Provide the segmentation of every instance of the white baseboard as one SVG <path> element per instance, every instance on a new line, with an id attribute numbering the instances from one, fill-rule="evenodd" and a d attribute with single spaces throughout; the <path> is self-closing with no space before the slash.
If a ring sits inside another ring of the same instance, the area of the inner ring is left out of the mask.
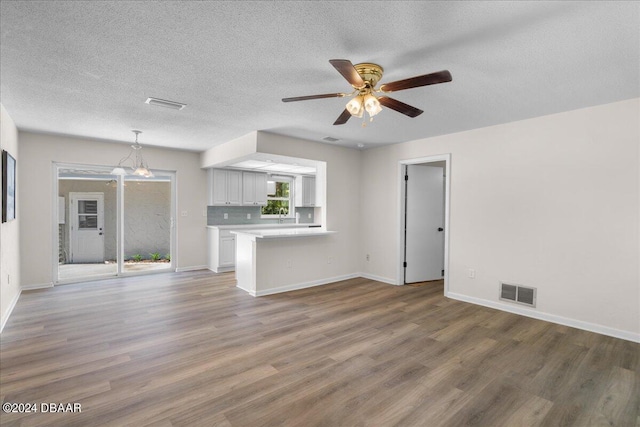
<path id="1" fill-rule="evenodd" d="M 396 280 L 383 277 L 367 273 L 362 273 L 358 273 L 360 277 L 362 277 L 367 279 L 394 285 L 399 285 L 397 284 Z"/>
<path id="2" fill-rule="evenodd" d="M 21 285 L 21 290 L 24 291 L 42 289 L 50 288 L 54 287 L 54 286 L 53 282 L 50 282 L 41 284 Z"/>
<path id="3" fill-rule="evenodd" d="M 11 314 L 17 303 L 23 289 L 19 289 L 18 292 L 11 302 L 4 316 L 2 317 L 0 325 L 0 333 L 2 332 Z"/>
<path id="4" fill-rule="evenodd" d="M 199 266 L 193 266 L 183 267 L 179 267 L 174 270 L 177 272 L 186 272 L 191 271 L 204 270 L 208 268 L 206 265 L 201 265 Z"/>
<path id="5" fill-rule="evenodd" d="M 276 288 L 267 289 L 259 291 L 250 291 L 244 290 L 250 294 L 254 296 L 262 296 L 286 292 L 303 289 L 311 287 L 319 286 L 336 282 L 356 278 L 361 276 L 357 273 L 355 273 L 312 281 L 307 282 L 288 285 Z"/>
<path id="6" fill-rule="evenodd" d="M 582 321 L 538 311 L 523 307 L 514 306 L 504 303 L 491 301 L 450 292 L 445 294 L 446 297 L 487 307 L 520 315 L 550 322 L 583 330 L 635 342 L 640 343 L 640 334 Z"/>
<path id="7" fill-rule="evenodd" d="M 242 287 L 238 284 L 237 283 L 236 287 L 248 293 L 252 296 L 255 297 L 257 296 L 255 290 L 247 289 L 246 289 Z"/>
<path id="8" fill-rule="evenodd" d="M 222 273 L 235 271 L 235 266 L 230 266 L 232 267 L 219 267 L 216 269 L 211 268 L 209 267 L 204 267 L 207 269 L 215 273 Z"/>

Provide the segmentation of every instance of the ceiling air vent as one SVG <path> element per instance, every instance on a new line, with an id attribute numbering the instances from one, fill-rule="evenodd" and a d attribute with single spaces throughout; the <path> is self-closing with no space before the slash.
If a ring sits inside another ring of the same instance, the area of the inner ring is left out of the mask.
<path id="1" fill-rule="evenodd" d="M 182 103 L 166 100 L 155 98 L 149 97 L 145 102 L 150 105 L 158 106 L 177 110 L 181 110 L 187 105 Z"/>
<path id="2" fill-rule="evenodd" d="M 501 282 L 500 293 L 500 299 L 503 300 L 522 304 L 533 307 L 535 307 L 536 303 L 536 288 L 526 287 L 518 285 L 513 284 L 509 284 Z"/>
<path id="3" fill-rule="evenodd" d="M 339 139 L 328 136 L 322 139 L 325 141 L 330 142 L 334 142 L 339 141 Z"/>

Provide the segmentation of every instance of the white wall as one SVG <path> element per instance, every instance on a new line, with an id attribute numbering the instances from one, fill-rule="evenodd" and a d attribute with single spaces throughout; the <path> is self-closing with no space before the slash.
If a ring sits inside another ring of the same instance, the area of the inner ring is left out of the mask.
<path id="1" fill-rule="evenodd" d="M 20 187 L 19 205 L 21 214 L 20 229 L 21 281 L 22 287 L 49 286 L 53 280 L 51 260 L 53 240 L 52 221 L 52 162 L 94 165 L 113 165 L 129 151 L 128 144 L 117 144 L 64 136 L 19 132 L 21 162 L 29 166 L 19 169 Z M 177 267 L 183 269 L 206 266 L 206 174 L 200 167 L 199 153 L 144 146 L 144 158 L 153 169 L 177 171 Z M 181 216 L 185 210 L 188 216 Z"/>
<path id="2" fill-rule="evenodd" d="M 326 162 L 326 206 L 322 206 L 322 215 L 326 215 L 326 229 L 339 232 L 322 241 L 323 252 L 318 254 L 319 261 L 315 267 L 325 278 L 351 275 L 360 271 L 360 224 L 366 211 L 361 209 L 358 196 L 361 188 L 361 152 L 357 150 L 263 132 L 258 132 L 258 152 L 315 160 Z M 333 258 L 331 264 L 326 263 L 329 256 Z M 316 272 L 310 272 L 309 275 L 316 278 Z"/>
<path id="3" fill-rule="evenodd" d="M 19 230 L 21 219 L 21 209 L 16 205 L 16 219 L 5 223 L 0 223 L 0 310 L 1 316 L 0 331 L 2 330 L 20 294 L 20 271 Z M 18 134 L 15 124 L 3 106 L 0 103 L 0 149 L 8 151 L 16 160 L 17 171 L 22 170 L 22 162 L 18 153 Z M 23 196 L 21 187 L 22 183 L 17 175 L 16 188 L 17 192 L 16 196 L 18 203 Z M 0 201 L 2 196 L 0 191 Z"/>
<path id="4" fill-rule="evenodd" d="M 625 101 L 485 128 L 368 150 L 363 153 L 360 204 L 363 212 L 377 212 L 362 217 L 360 253 L 371 253 L 371 261 L 362 263 L 362 272 L 396 281 L 398 269 L 399 160 L 451 153 L 451 189 L 449 291 L 454 297 L 511 310 L 513 306 L 498 301 L 498 282 L 502 280 L 538 288 L 537 307 L 533 312 L 540 317 L 635 340 L 640 339 L 639 214 L 640 183 L 639 179 L 640 99 Z M 467 278 L 468 268 L 476 269 L 476 279 Z"/>
<path id="5" fill-rule="evenodd" d="M 201 153 L 200 158 L 202 168 L 212 167 L 214 165 L 220 168 L 219 163 L 229 159 L 236 159 L 256 153 L 257 137 L 257 131 L 253 131 L 243 136 L 223 144 L 214 147 Z"/>

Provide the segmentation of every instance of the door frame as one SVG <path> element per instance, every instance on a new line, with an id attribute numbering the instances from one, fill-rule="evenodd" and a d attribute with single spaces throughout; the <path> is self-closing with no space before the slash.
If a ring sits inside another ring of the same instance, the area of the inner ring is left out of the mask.
<path id="1" fill-rule="evenodd" d="M 69 207 L 69 216 L 71 228 L 69 232 L 69 245 L 72 261 L 74 254 L 74 235 L 79 232 L 78 213 L 78 207 L 77 202 L 74 206 L 73 201 L 88 199 L 98 199 L 98 226 L 101 233 L 103 261 L 105 256 L 104 227 L 105 216 L 104 207 L 104 192 L 70 192 L 68 201 Z M 75 214 L 72 219 L 71 214 Z"/>
<path id="2" fill-rule="evenodd" d="M 450 228 L 450 188 L 451 166 L 451 153 L 401 160 L 398 163 L 397 175 L 398 177 L 398 198 L 397 202 L 398 210 L 398 227 L 397 268 L 396 285 L 404 285 L 404 259 L 405 237 L 404 233 L 405 223 L 405 165 L 412 165 L 425 164 L 445 161 L 445 199 L 444 206 L 445 210 L 444 215 L 444 267 L 445 271 L 444 278 L 444 295 L 447 296 L 449 292 L 449 250 Z"/>

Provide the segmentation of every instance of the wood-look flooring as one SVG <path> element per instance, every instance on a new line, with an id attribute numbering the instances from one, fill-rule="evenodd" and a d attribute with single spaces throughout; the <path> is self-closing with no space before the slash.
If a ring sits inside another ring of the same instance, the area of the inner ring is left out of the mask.
<path id="1" fill-rule="evenodd" d="M 283 294 L 255 298 L 236 288 L 233 273 L 219 274 L 197 271 L 83 283 L 23 293 L 1 337 L 0 366 L 0 394 L 3 402 L 42 403 L 81 403 L 81 413 L 0 414 L 2 426 L 384 426 L 632 426 L 640 424 L 640 345 L 625 341 L 444 298 L 442 284 L 397 287 L 365 279 L 355 279 Z"/>

